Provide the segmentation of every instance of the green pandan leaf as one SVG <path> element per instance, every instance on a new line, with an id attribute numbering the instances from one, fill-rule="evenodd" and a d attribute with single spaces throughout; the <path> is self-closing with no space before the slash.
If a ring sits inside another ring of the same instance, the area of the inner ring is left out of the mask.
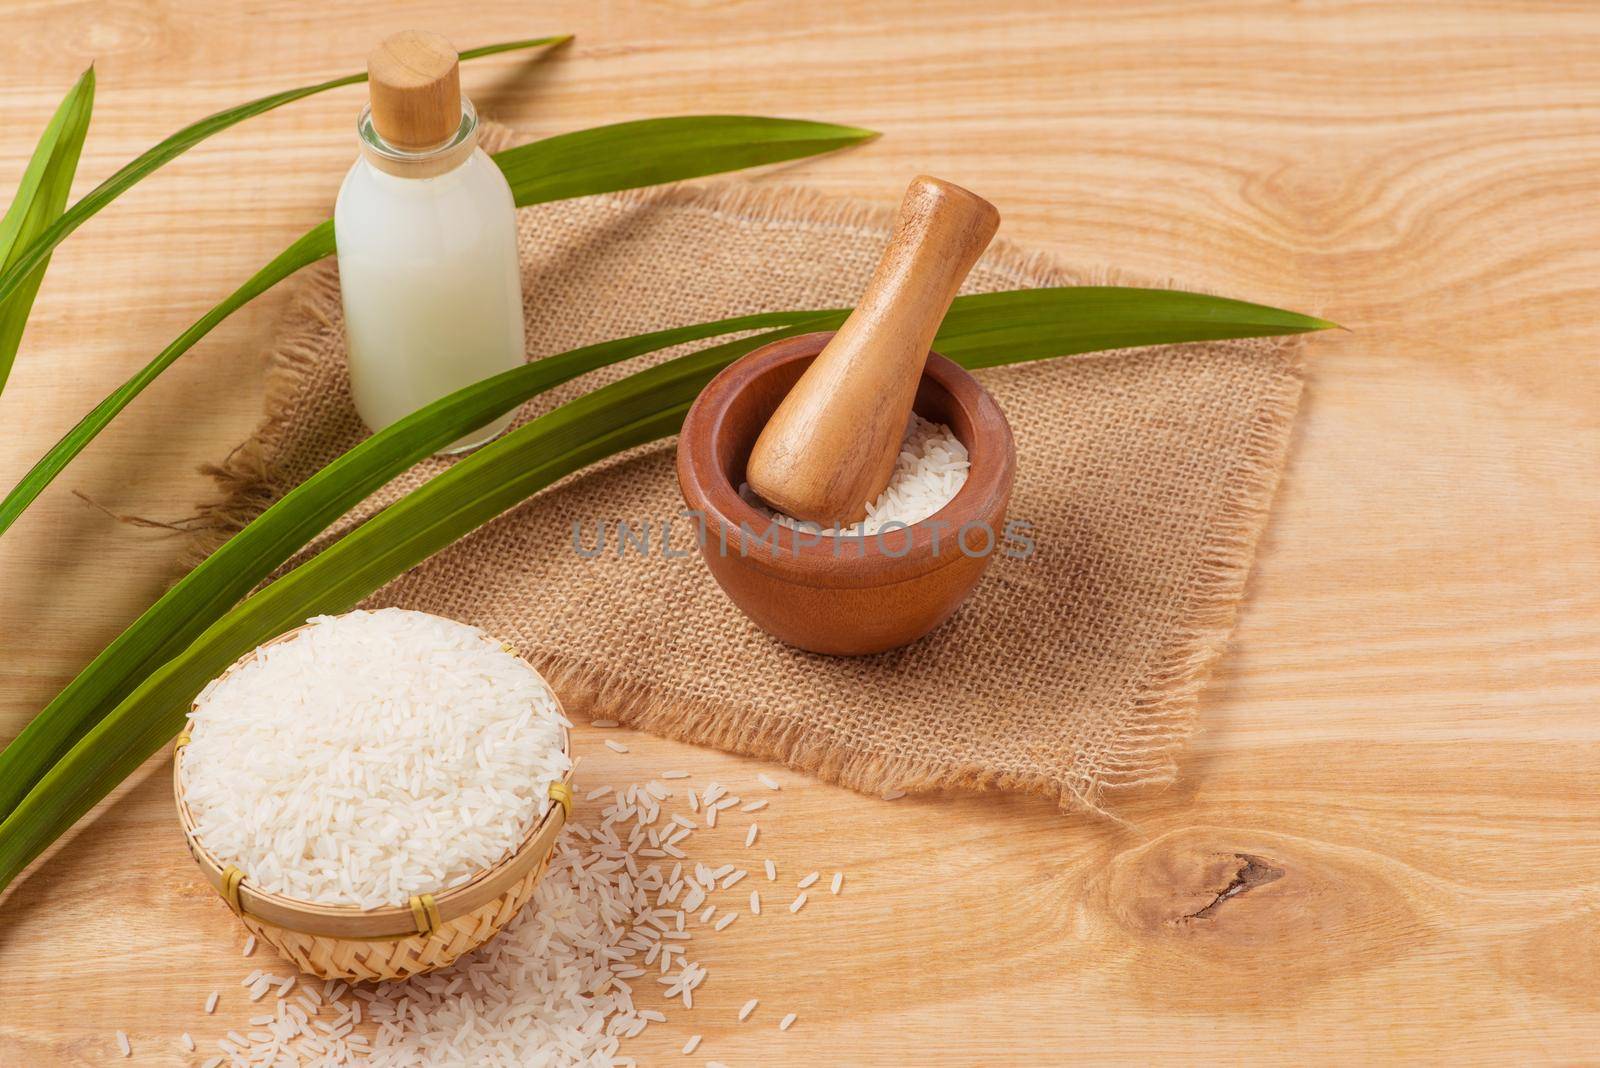
<path id="1" fill-rule="evenodd" d="M 0 272 L 16 275 L 17 281 L 6 296 L 0 296 L 0 390 L 4 389 L 48 262 L 48 255 L 29 258 L 30 247 L 61 218 L 79 160 L 92 113 L 95 84 L 94 69 L 87 69 L 59 106 L 36 147 L 6 215 L 0 221 Z"/>
<path id="2" fill-rule="evenodd" d="M 362 72 L 299 88 L 283 91 L 214 114 L 185 127 L 130 161 L 24 244 L 15 262 L 6 263 L 0 273 L 0 303 L 23 284 L 23 279 L 78 227 L 137 182 L 202 141 L 246 119 L 268 112 L 284 105 L 332 89 L 367 81 L 367 74 Z M 517 50 L 558 45 L 571 40 L 571 34 L 494 44 L 461 51 L 460 58 L 465 60 Z"/>
<path id="3" fill-rule="evenodd" d="M 700 176 L 823 153 L 859 143 L 874 134 L 857 128 L 767 117 L 687 116 L 624 123 L 557 136 L 500 152 L 494 157 L 507 176 L 519 206 Z M 80 451 L 155 378 L 234 311 L 303 267 L 334 252 L 333 224 L 328 220 L 309 231 L 205 315 L 79 421 L 23 477 L 0 503 L 1 535 Z"/>
<path id="4" fill-rule="evenodd" d="M 297 486 L 180 580 L 106 648 L 0 752 L 0 818 L 11 811 L 44 772 L 141 680 L 162 663 L 181 652 L 207 626 L 362 499 L 423 458 L 537 394 L 598 367 L 674 345 L 740 331 L 788 325 L 808 318 L 805 314 L 745 316 L 594 345 L 538 360 L 452 395 L 375 434 Z"/>
<path id="5" fill-rule="evenodd" d="M 534 387 L 537 364 L 490 379 L 430 406 L 337 460 L 313 494 L 290 495 L 223 546 L 248 575 L 220 574 L 183 589 L 179 604 L 134 625 L 148 627 L 127 645 L 128 660 L 95 661 L 73 685 L 86 701 L 98 693 L 102 706 L 90 714 L 61 705 L 81 736 L 53 766 L 41 767 L 37 753 L 5 770 L 37 781 L 0 824 L 0 889 L 180 728 L 192 697 L 239 655 L 314 614 L 344 611 L 394 577 L 565 475 L 628 448 L 675 433 L 699 389 L 735 358 L 777 337 L 837 326 L 845 311 L 777 313 L 768 324 L 792 315 L 791 324 L 643 370 L 553 410 L 481 449 L 394 503 L 326 549 L 234 607 L 227 607 L 226 584 L 253 581 L 336 511 L 343 495 L 382 481 L 387 467 L 492 420 Z M 1029 361 L 1094 350 L 1111 338 L 1118 347 L 1320 330 L 1333 324 L 1263 306 L 1182 292 L 1113 286 L 1029 290 L 957 298 L 934 343 L 939 350 L 969 368 Z M 632 339 L 560 357 L 556 377 L 626 357 L 645 341 Z M 722 332 L 736 328 L 726 321 L 691 330 Z M 73 733 L 50 728 L 59 742 Z"/>

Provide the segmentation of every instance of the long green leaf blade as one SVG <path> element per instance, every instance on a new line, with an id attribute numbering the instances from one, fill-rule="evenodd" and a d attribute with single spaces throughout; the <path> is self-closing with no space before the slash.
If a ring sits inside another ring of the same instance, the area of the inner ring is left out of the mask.
<path id="1" fill-rule="evenodd" d="M 95 75 L 91 65 L 63 99 L 35 149 L 7 213 L 0 221 L 0 271 L 8 272 L 21 263 L 32 243 L 61 217 L 80 158 L 93 107 Z M 0 295 L 0 392 L 4 389 L 48 262 L 47 254 L 19 273 L 19 281 L 7 297 Z"/>
<path id="2" fill-rule="evenodd" d="M 0 817 L 9 812 L 53 762 L 155 665 L 176 654 L 206 626 L 358 501 L 422 457 L 550 386 L 602 365 L 667 346 L 734 331 L 799 323 L 807 330 L 835 327 L 846 312 L 834 309 L 754 315 L 609 342 L 541 360 L 448 397 L 357 446 L 289 494 L 166 593 L 57 696 L 0 755 Z M 1025 346 L 1037 343 L 1041 328 L 1050 331 L 1055 355 L 1106 348 L 1108 338 L 1124 346 L 1299 331 L 1328 325 L 1321 321 L 1259 305 L 1177 291 L 1103 287 L 1015 291 L 962 297 L 955 302 L 936 342 L 948 355 L 974 367 L 1010 360 Z"/>
<path id="3" fill-rule="evenodd" d="M 5 300 L 22 285 L 24 277 L 47 258 L 51 251 L 86 221 L 133 185 L 202 141 L 245 120 L 288 104 L 332 89 L 367 81 L 367 74 L 362 72 L 270 95 L 208 116 L 176 132 L 123 166 L 73 206 L 26 246 L 22 254 L 0 274 L 0 302 Z M 571 35 L 560 35 L 488 45 L 462 51 L 459 57 L 464 60 L 517 50 L 562 44 L 571 39 Z"/>
<path id="4" fill-rule="evenodd" d="M 1178 343 L 1284 335 L 1336 328 L 1334 322 L 1254 303 L 1180 290 L 1109 286 L 1085 286 L 1006 291 L 957 297 L 934 342 L 936 349 L 970 370 L 1016 362 L 1019 347 L 1041 343 L 1040 330 L 1047 331 L 1050 340 L 1045 343 L 1053 356 Z"/>
<path id="5" fill-rule="evenodd" d="M 566 474 L 622 449 L 675 432 L 691 400 L 721 368 L 771 337 L 838 322 L 840 313 L 757 337 L 731 342 L 645 370 L 571 402 L 487 446 L 387 508 L 323 552 L 217 619 L 187 649 L 152 673 L 51 768 L 0 826 L 0 889 L 181 727 L 188 703 L 208 680 L 249 649 L 315 613 L 343 611 L 395 576 Z M 1028 361 L 1081 352 L 1106 333 L 1106 321 L 1078 321 L 1087 306 L 1128 310 L 1151 306 L 1158 326 L 1114 331 L 1137 345 L 1161 344 L 1201 332 L 1214 337 L 1218 322 L 1235 322 L 1240 336 L 1311 331 L 1331 326 L 1322 320 L 1241 302 L 1170 291 L 1107 287 L 1034 290 L 959 298 L 935 342 L 944 353 L 971 367 Z"/>
<path id="6" fill-rule="evenodd" d="M 62 100 L 36 145 L 11 204 L 0 222 L 0 266 L 10 266 L 30 241 L 26 228 L 31 216 L 39 214 L 36 203 L 49 188 L 53 161 L 64 147 L 69 147 L 75 132 L 79 143 L 79 151 L 93 101 L 95 74 L 91 65 Z"/>
<path id="7" fill-rule="evenodd" d="M 0 818 L 10 812 L 49 768 L 146 675 L 179 653 L 210 624 L 353 506 L 416 462 L 541 392 L 602 366 L 679 344 L 747 330 L 787 326 L 805 320 L 805 329 L 819 329 L 829 321 L 808 319 L 807 313 L 775 313 L 744 316 L 602 343 L 548 357 L 475 384 L 422 409 L 365 440 L 290 491 L 177 582 L 88 665 L 0 754 Z"/>
<path id="8" fill-rule="evenodd" d="M 566 133 L 501 152 L 495 158 L 512 186 L 518 206 L 670 182 L 825 153 L 877 137 L 874 131 L 811 121 L 736 115 L 696 115 L 639 120 Z"/>
<path id="9" fill-rule="evenodd" d="M 327 221 L 305 234 L 221 303 L 214 307 L 152 360 L 92 409 L 29 470 L 0 504 L 0 533 L 1 535 L 57 475 L 110 421 L 167 367 L 237 309 L 304 266 L 330 253 L 333 248 L 333 226 Z"/>
<path id="10" fill-rule="evenodd" d="M 109 716 L 100 722 L 48 774 L 0 826 L 0 889 L 9 883 L 44 847 L 92 807 L 101 796 L 100 783 L 124 779 L 181 726 L 184 705 L 169 705 L 165 715 L 149 716 L 152 705 L 186 689 L 190 674 L 225 649 L 251 640 L 250 636 L 277 626 L 281 616 L 299 610 L 297 598 L 261 602 L 252 597 L 253 611 L 247 616 L 224 616 L 195 644 L 204 650 L 172 660 L 149 678 Z M 634 426 L 626 425 L 556 454 L 552 449 L 554 435 L 539 435 L 545 454 L 541 461 L 513 473 L 520 487 L 549 483 L 584 464 L 672 432 L 687 409 L 687 402 Z M 339 586 L 316 600 L 329 605 L 342 598 L 358 597 L 359 580 L 346 576 Z M 385 573 L 399 554 L 394 549 L 371 562 Z M 432 543 L 445 536 L 435 527 L 427 527 L 433 534 Z M 273 589 L 288 581 L 287 577 L 267 589 Z"/>
<path id="11" fill-rule="evenodd" d="M 519 206 L 693 177 L 843 148 L 875 135 L 858 129 L 782 119 L 714 117 L 715 137 L 692 139 L 698 150 L 692 153 L 673 153 L 667 162 L 652 157 L 663 142 L 653 131 L 662 128 L 688 139 L 695 116 L 616 124 L 581 133 L 589 135 L 612 131 L 606 138 L 583 137 L 579 153 L 567 134 L 504 151 L 493 158 L 507 174 Z M 296 271 L 335 251 L 332 222 L 326 221 L 308 232 L 209 312 L 82 419 L 34 465 L 0 503 L 0 536 L 5 532 L 71 460 L 156 377 L 234 311 Z"/>

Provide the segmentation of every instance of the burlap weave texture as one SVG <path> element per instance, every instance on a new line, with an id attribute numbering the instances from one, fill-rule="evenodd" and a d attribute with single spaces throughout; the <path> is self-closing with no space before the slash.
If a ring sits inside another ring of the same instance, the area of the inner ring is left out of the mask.
<path id="1" fill-rule="evenodd" d="M 591 560 L 574 551 L 574 523 L 592 549 L 598 524 L 650 522 L 656 531 L 681 509 L 669 444 L 640 450 L 561 482 L 389 584 L 367 603 L 424 609 L 486 627 L 542 666 L 568 702 L 668 736 L 781 760 L 861 790 L 1001 787 L 1043 794 L 1063 804 L 1102 807 L 1115 790 L 1171 779 L 1206 674 L 1225 643 L 1288 445 L 1301 382 L 1294 342 L 1262 340 L 1199 344 L 1078 357 L 979 372 L 1015 430 L 1018 464 L 1011 516 L 1031 523 L 1036 552 L 1026 560 L 997 557 L 974 596 L 948 624 L 909 648 L 865 659 L 831 659 L 786 648 L 755 629 L 722 594 L 699 559 L 607 551 Z M 824 199 L 800 189 L 729 183 L 616 194 L 522 209 L 520 224 L 529 351 L 534 357 L 644 331 L 763 310 L 848 305 L 886 244 L 892 210 Z M 311 269 L 275 346 L 269 416 L 257 435 L 217 470 L 226 497 L 207 510 L 214 535 L 233 529 L 365 434 L 349 400 L 335 268 L 329 262 Z M 1105 281 L 999 242 L 977 266 L 966 291 Z M 684 349 L 581 378 L 525 406 L 519 422 L 625 373 Z M 429 460 L 395 481 L 342 522 L 330 538 L 438 472 L 450 461 Z M 684 519 L 676 519 L 675 548 L 690 545 Z"/>

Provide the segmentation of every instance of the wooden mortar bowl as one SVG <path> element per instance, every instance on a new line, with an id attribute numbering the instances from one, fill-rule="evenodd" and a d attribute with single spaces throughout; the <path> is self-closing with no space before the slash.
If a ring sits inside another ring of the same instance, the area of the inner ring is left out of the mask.
<path id="1" fill-rule="evenodd" d="M 723 591 L 761 628 L 784 642 L 816 653 L 859 656 L 894 649 L 922 637 L 949 618 L 971 592 L 1002 541 L 1016 458 L 1012 433 L 1000 408 L 967 371 L 936 353 L 930 353 L 913 408 L 923 418 L 948 425 L 970 453 L 969 478 L 954 498 L 926 521 L 861 539 L 807 533 L 775 524 L 738 494 L 753 445 L 772 413 L 833 334 L 822 332 L 781 340 L 755 350 L 721 372 L 699 395 L 686 417 L 678 443 L 677 473 L 687 507 L 703 516 L 702 555 Z"/>

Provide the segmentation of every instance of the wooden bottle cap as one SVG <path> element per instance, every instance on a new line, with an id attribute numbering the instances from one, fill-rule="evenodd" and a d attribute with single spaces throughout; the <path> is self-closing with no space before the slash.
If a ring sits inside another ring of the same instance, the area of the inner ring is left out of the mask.
<path id="1" fill-rule="evenodd" d="M 372 125 L 386 143 L 408 150 L 420 150 L 437 146 L 456 134 L 462 117 L 458 53 L 442 35 L 409 29 L 386 38 L 368 57 Z"/>

